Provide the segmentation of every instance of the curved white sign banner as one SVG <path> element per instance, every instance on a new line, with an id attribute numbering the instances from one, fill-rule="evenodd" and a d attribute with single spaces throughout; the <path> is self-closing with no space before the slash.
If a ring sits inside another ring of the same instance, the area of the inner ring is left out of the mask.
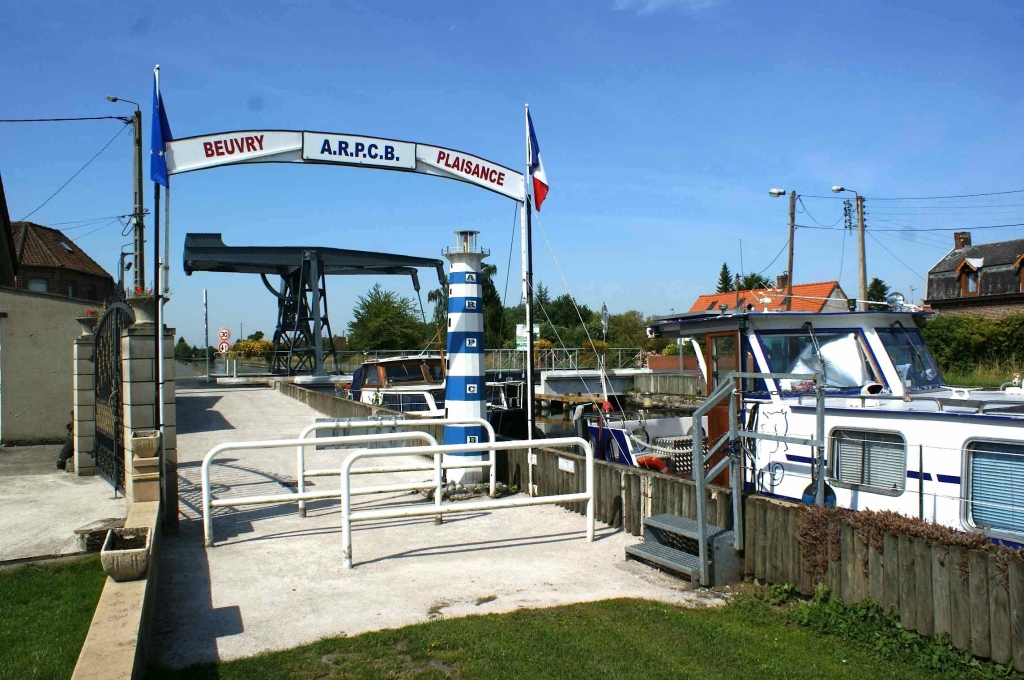
<path id="1" fill-rule="evenodd" d="M 273 130 L 228 132 L 174 140 L 166 144 L 166 158 L 168 174 L 176 174 L 242 163 L 316 163 L 346 165 L 422 173 L 471 183 L 521 202 L 524 198 L 523 174 L 479 157 L 451 149 L 404 141 L 345 134 Z"/>

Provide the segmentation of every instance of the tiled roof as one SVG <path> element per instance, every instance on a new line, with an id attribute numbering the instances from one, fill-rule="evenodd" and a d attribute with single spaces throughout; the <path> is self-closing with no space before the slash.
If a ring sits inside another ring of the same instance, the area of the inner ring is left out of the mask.
<path id="1" fill-rule="evenodd" d="M 737 296 L 740 301 L 739 306 L 744 307 L 748 304 L 754 304 L 756 310 L 763 310 L 765 306 L 760 300 L 766 296 L 772 299 L 767 306 L 769 310 L 777 311 L 785 309 L 785 290 L 770 289 L 748 290 L 736 292 L 718 293 L 701 295 L 690 308 L 690 312 L 714 311 L 724 304 L 731 309 L 737 308 Z M 794 284 L 791 311 L 810 312 L 820 312 L 838 285 L 836 280 L 818 283 Z"/>
<path id="2" fill-rule="evenodd" d="M 929 270 L 929 273 L 952 272 L 965 260 L 982 259 L 984 267 L 1014 264 L 1024 251 L 1024 239 L 1011 240 L 970 246 L 964 248 L 951 250 L 945 257 Z"/>
<path id="3" fill-rule="evenodd" d="M 76 244 L 58 230 L 29 222 L 12 222 L 15 249 L 19 266 L 64 268 L 70 270 L 99 276 L 110 277 L 109 273 L 105 270 Z"/>

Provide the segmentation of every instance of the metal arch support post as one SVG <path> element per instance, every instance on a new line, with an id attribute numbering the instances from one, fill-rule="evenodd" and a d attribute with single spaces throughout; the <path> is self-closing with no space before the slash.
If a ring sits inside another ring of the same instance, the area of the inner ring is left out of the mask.
<path id="1" fill-rule="evenodd" d="M 419 420 L 400 420 L 396 418 L 389 421 L 381 420 L 339 420 L 324 422 L 314 422 L 303 429 L 299 436 L 299 440 L 306 440 L 312 432 L 327 429 L 347 429 L 359 427 L 411 427 L 427 424 L 437 425 L 470 424 L 483 426 L 491 443 L 497 441 L 495 429 L 487 420 L 482 418 L 452 418 L 430 419 L 426 422 Z M 309 442 L 297 445 L 297 484 L 300 497 L 305 493 L 305 479 L 308 475 L 305 466 L 305 449 Z M 494 451 L 490 451 L 489 462 L 489 479 L 490 495 L 494 497 L 496 490 L 496 459 Z M 306 517 L 305 500 L 298 500 L 299 517 Z M 462 468 L 475 466 L 462 463 Z M 319 445 L 325 440 L 320 440 L 312 443 Z M 398 472 L 402 470 L 394 469 L 390 472 Z"/>
<path id="2" fill-rule="evenodd" d="M 213 547 L 212 530 L 212 504 L 209 467 L 212 461 L 216 456 L 226 451 L 252 449 L 284 448 L 303 445 L 304 439 L 286 439 L 281 440 L 227 442 L 213 447 L 204 457 L 201 468 L 202 502 L 204 541 L 206 547 Z M 428 448 L 437 446 L 437 440 L 427 433 L 420 432 L 394 433 L 340 436 L 320 439 L 319 443 L 325 445 L 392 441 L 406 439 L 417 439 L 428 444 Z M 299 494 L 288 494 L 272 496 L 233 498 L 231 502 L 241 505 L 296 501 Z M 336 492 L 326 492 L 331 496 L 326 496 L 324 492 L 317 492 L 316 498 L 337 496 Z M 410 449 L 389 449 L 403 451 L 408 455 Z M 389 491 L 402 490 L 393 487 L 385 489 Z M 307 494 L 308 499 L 313 494 Z"/>
<path id="3" fill-rule="evenodd" d="M 457 512 L 475 512 L 536 505 L 586 501 L 587 540 L 592 543 L 594 536 L 594 452 L 589 442 L 579 437 L 563 437 L 543 440 L 546 447 L 578 446 L 584 451 L 586 462 L 585 492 L 499 501 L 467 502 L 443 506 L 436 501 L 431 507 L 406 507 L 351 511 L 351 500 L 350 477 L 353 464 L 361 458 L 376 457 L 392 457 L 408 455 L 411 450 L 400 448 L 354 451 L 345 461 L 341 473 L 343 559 L 345 568 L 352 569 L 352 539 L 351 522 L 357 521 L 438 515 Z M 495 451 L 529 447 L 530 441 L 504 441 L 498 442 L 417 447 L 413 451 L 418 454 L 471 453 L 481 451 Z"/>
<path id="4" fill-rule="evenodd" d="M 740 379 L 734 379 L 729 382 L 737 386 L 729 401 L 729 433 L 730 481 L 733 510 L 733 520 L 734 550 L 740 551 L 744 545 L 742 514 L 742 491 L 743 487 L 742 472 L 742 451 L 739 436 L 738 422 L 739 418 L 738 408 Z"/>
<path id="5" fill-rule="evenodd" d="M 825 386 L 823 374 L 818 373 L 814 374 L 816 397 L 816 418 L 815 437 L 818 443 L 818 465 L 815 495 L 815 504 L 821 508 L 825 505 L 825 477 L 826 473 L 825 432 Z"/>

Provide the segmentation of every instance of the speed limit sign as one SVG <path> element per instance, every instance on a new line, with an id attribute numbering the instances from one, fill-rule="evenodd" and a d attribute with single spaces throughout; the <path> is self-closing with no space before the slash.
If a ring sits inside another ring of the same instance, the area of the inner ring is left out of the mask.
<path id="1" fill-rule="evenodd" d="M 226 327 L 222 327 L 217 331 L 217 336 L 220 341 L 225 342 L 229 340 L 231 336 L 230 330 Z"/>
<path id="2" fill-rule="evenodd" d="M 230 344 L 226 341 L 221 341 L 218 345 L 217 350 L 219 354 L 223 355 L 228 353 L 230 349 Z"/>

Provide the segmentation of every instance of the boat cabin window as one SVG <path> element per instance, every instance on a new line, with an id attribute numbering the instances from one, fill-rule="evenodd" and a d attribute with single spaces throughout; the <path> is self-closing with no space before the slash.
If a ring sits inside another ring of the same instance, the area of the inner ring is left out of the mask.
<path id="1" fill-rule="evenodd" d="M 430 380 L 436 382 L 440 382 L 444 380 L 444 367 L 440 361 L 434 361 L 425 363 L 428 374 Z"/>
<path id="2" fill-rule="evenodd" d="M 409 393 L 386 393 L 381 395 L 384 406 L 390 409 L 402 412 L 413 412 L 426 411 L 430 410 L 425 394 Z"/>
<path id="3" fill-rule="evenodd" d="M 433 399 L 435 408 L 437 410 L 443 410 L 445 407 L 445 389 L 440 389 L 438 390 L 431 390 L 430 394 Z"/>
<path id="4" fill-rule="evenodd" d="M 1024 453 L 1024 445 L 1017 443 L 985 441 L 974 441 L 967 445 L 969 475 L 968 484 L 968 518 L 971 524 L 982 529 L 1024 534 Z"/>
<path id="5" fill-rule="evenodd" d="M 894 327 L 876 329 L 878 334 L 891 360 L 904 383 L 907 389 L 927 389 L 941 387 L 945 382 L 934 359 L 925 344 L 917 328 L 904 328 L 901 324 Z"/>
<path id="6" fill-rule="evenodd" d="M 839 486 L 866 487 L 879 493 L 897 495 L 904 491 L 906 478 L 906 448 L 904 439 L 900 434 L 885 432 L 835 429 L 832 433 L 830 454 L 832 476 Z"/>
<path id="7" fill-rule="evenodd" d="M 427 379 L 422 368 L 423 364 L 419 362 L 413 363 L 397 362 L 391 363 L 383 364 L 386 374 L 387 380 L 389 384 L 396 384 L 418 382 L 423 382 Z"/>
<path id="8" fill-rule="evenodd" d="M 366 367 L 363 383 L 364 386 L 381 386 L 381 382 L 379 374 L 379 370 L 377 366 L 371 366 Z"/>
<path id="9" fill-rule="evenodd" d="M 859 389 L 867 384 L 880 382 L 877 372 L 870 361 L 859 333 L 853 332 L 815 331 L 813 337 L 808 330 L 789 333 L 763 333 L 759 335 L 771 372 L 807 374 L 824 372 L 826 387 L 837 389 Z M 784 392 L 805 392 L 814 390 L 813 380 L 787 380 L 779 380 L 779 388 Z"/>

